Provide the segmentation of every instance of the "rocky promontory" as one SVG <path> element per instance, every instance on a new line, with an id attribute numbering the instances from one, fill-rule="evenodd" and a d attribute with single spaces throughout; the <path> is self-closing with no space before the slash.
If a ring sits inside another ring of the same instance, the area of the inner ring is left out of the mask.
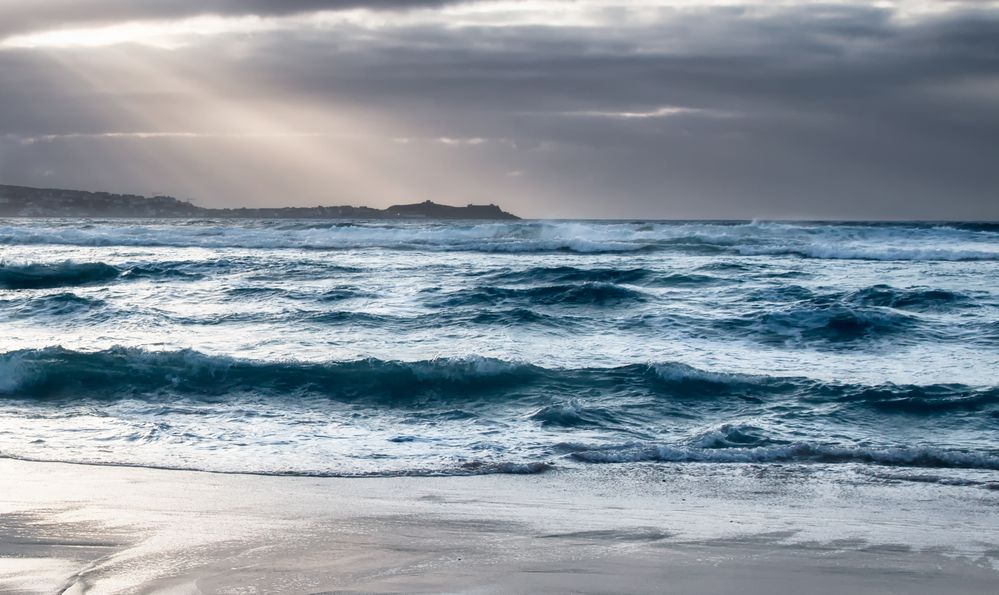
<path id="1" fill-rule="evenodd" d="M 263 208 L 206 208 L 168 196 L 147 197 L 138 195 L 5 185 L 0 185 L 0 217 L 87 217 L 132 218 L 301 218 L 327 219 L 332 218 L 357 219 L 456 219 L 515 220 L 520 218 L 494 205 L 469 205 L 461 207 L 439 204 L 428 200 L 420 203 L 391 206 L 385 209 L 349 206 L 288 207 Z"/>

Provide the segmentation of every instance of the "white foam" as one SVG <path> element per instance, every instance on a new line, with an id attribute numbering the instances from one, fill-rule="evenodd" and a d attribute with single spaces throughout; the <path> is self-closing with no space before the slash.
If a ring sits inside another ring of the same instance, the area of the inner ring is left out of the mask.
<path id="1" fill-rule="evenodd" d="M 581 461 L 593 463 L 655 462 L 698 463 L 758 463 L 781 462 L 851 462 L 898 466 L 960 468 L 999 470 L 999 457 L 981 453 L 970 453 L 925 447 L 857 447 L 800 443 L 783 445 L 740 448 L 704 448 L 657 444 L 624 444 L 574 452 L 571 457 Z"/>
<path id="2" fill-rule="evenodd" d="M 451 380 L 467 380 L 476 378 L 493 377 L 529 370 L 530 366 L 526 364 L 473 355 L 461 358 L 440 358 L 426 362 L 418 362 L 411 364 L 415 376 L 422 380 L 446 379 Z"/>
<path id="3" fill-rule="evenodd" d="M 764 381 L 766 377 L 749 375 L 706 371 L 685 364 L 672 363 L 653 364 L 652 368 L 658 377 L 667 382 L 692 381 L 698 381 L 716 383 L 756 383 Z"/>
<path id="4" fill-rule="evenodd" d="M 374 248 L 443 251 L 527 252 L 568 251 L 583 253 L 633 251 L 651 249 L 677 251 L 711 249 L 747 256 L 792 256 L 823 259 L 908 260 L 999 260 L 999 234 L 950 228 L 857 226 L 772 223 L 729 225 L 706 223 L 617 223 L 557 221 L 534 221 L 491 223 L 439 222 L 367 222 L 352 224 L 290 224 L 285 221 L 231 220 L 214 222 L 97 223 L 85 226 L 54 224 L 50 221 L 30 221 L 0 226 L 0 244 L 52 244 L 94 246 L 137 246 L 340 249 Z"/>

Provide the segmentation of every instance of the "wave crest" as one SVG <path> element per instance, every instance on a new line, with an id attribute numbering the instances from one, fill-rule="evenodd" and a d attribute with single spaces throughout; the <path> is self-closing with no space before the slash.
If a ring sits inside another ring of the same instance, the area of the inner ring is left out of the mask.
<path id="1" fill-rule="evenodd" d="M 430 391 L 466 394 L 471 386 L 478 394 L 528 381 L 544 372 L 533 366 L 480 357 L 403 362 L 372 359 L 332 363 L 257 362 L 221 356 L 211 356 L 188 350 L 159 352 L 119 347 L 97 352 L 79 352 L 57 347 L 11 352 L 0 356 L 0 371 L 6 380 L 0 387 L 0 393 L 22 398 L 109 398 L 140 397 L 154 399 L 166 393 L 209 397 L 241 394 L 249 392 L 280 395 L 311 393 L 346 399 L 403 399 Z"/>
<path id="2" fill-rule="evenodd" d="M 193 351 L 152 351 L 120 347 L 91 353 L 51 347 L 0 354 L 1 394 L 18 398 L 87 398 L 110 399 L 138 397 L 155 400 L 167 394 L 213 398 L 235 398 L 249 393 L 280 398 L 306 394 L 346 400 L 384 400 L 404 402 L 415 396 L 440 396 L 501 402 L 524 397 L 545 398 L 532 415 L 535 420 L 556 424 L 574 418 L 595 423 L 613 423 L 615 410 L 597 407 L 577 394 L 648 399 L 693 414 L 704 405 L 742 407 L 748 402 L 765 403 L 782 399 L 834 407 L 828 413 L 857 407 L 886 414 L 941 415 L 971 411 L 989 411 L 999 406 L 999 387 L 971 387 L 959 384 L 913 385 L 859 385 L 821 382 L 807 378 L 740 374 L 702 370 L 682 363 L 636 364 L 611 368 L 548 369 L 524 363 L 474 356 L 416 361 L 390 361 L 374 359 L 318 363 L 290 361 L 255 361 L 208 355 Z M 753 433 L 751 426 L 722 427 L 723 432 Z"/>
<path id="3" fill-rule="evenodd" d="M 919 321 L 913 316 L 889 309 L 852 307 L 844 304 L 820 305 L 805 304 L 782 309 L 762 312 L 720 322 L 722 330 L 738 329 L 749 333 L 758 339 L 770 343 L 800 342 L 815 344 L 853 343 L 859 340 L 884 339 L 919 326 Z"/>
<path id="4" fill-rule="evenodd" d="M 521 221 L 516 223 L 412 222 L 290 222 L 282 220 L 198 221 L 146 224 L 96 222 L 86 226 L 69 226 L 45 221 L 0 226 L 0 245 L 56 244 L 92 246 L 172 246 L 179 247 L 344 250 L 370 248 L 401 250 L 503 252 L 512 253 L 551 252 L 598 253 L 663 251 L 696 255 L 780 256 L 797 258 L 917 261 L 999 261 L 995 230 L 987 226 L 904 224 L 825 224 L 813 223 Z"/>
<path id="5" fill-rule="evenodd" d="M 885 285 L 876 285 L 856 291 L 846 297 L 848 301 L 865 306 L 881 307 L 915 311 L 930 311 L 943 310 L 971 305 L 973 301 L 971 297 L 963 293 L 943 289 L 925 288 L 895 288 Z"/>
<path id="6" fill-rule="evenodd" d="M 79 296 L 73 293 L 65 292 L 39 296 L 34 296 L 23 299 L 5 300 L 0 300 L 0 308 L 9 309 L 11 318 L 24 318 L 39 317 L 50 318 L 98 311 L 107 305 L 104 300 Z"/>
<path id="7" fill-rule="evenodd" d="M 71 261 L 65 261 L 60 263 L 14 265 L 10 264 L 0 264 L 0 289 L 22 290 L 27 289 L 42 289 L 79 286 L 97 284 L 115 279 L 121 274 L 116 267 L 101 262 L 79 263 Z"/>
<path id="8" fill-rule="evenodd" d="M 510 303 L 523 303 L 537 305 L 566 306 L 611 306 L 631 302 L 641 302 L 646 300 L 645 294 L 637 290 L 609 283 L 588 282 L 580 284 L 559 285 L 518 288 L 483 286 L 468 290 L 463 290 L 441 296 L 435 296 L 427 300 L 440 307 L 495 306 Z"/>
<path id="9" fill-rule="evenodd" d="M 999 455 L 924 447 L 868 447 L 796 442 L 788 444 L 753 447 L 708 448 L 654 444 L 626 444 L 586 449 L 580 445 L 567 446 L 575 451 L 568 455 L 574 460 L 591 463 L 658 462 L 681 463 L 857 463 L 892 466 L 999 470 Z"/>

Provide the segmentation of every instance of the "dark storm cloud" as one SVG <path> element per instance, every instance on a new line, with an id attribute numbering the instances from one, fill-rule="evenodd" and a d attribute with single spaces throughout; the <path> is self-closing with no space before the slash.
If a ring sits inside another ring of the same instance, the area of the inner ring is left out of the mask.
<path id="1" fill-rule="evenodd" d="M 897 114 L 900 106 L 936 108 L 920 91 L 965 78 L 999 75 L 999 18 L 993 14 L 957 15 L 909 26 L 892 24 L 887 10 L 843 7 L 820 18 L 811 18 L 809 9 L 788 10 L 768 19 L 746 19 L 728 10 L 705 11 L 698 17 L 640 31 L 623 40 L 592 30 L 553 31 L 545 28 L 439 30 L 413 29 L 387 35 L 374 44 L 320 36 L 277 34 L 259 46 L 251 58 L 254 76 L 268 77 L 271 84 L 319 95 L 345 95 L 398 107 L 415 103 L 504 112 L 642 109 L 667 104 L 690 105 L 756 113 L 777 110 L 791 116 L 799 112 L 877 111 L 887 116 Z M 645 48 L 665 38 L 674 40 L 667 49 L 652 51 Z"/>
<path id="2" fill-rule="evenodd" d="M 912 24 L 897 24 L 886 9 L 838 7 L 814 18 L 811 9 L 787 10 L 772 18 L 747 19 L 736 11 L 718 10 L 646 31 L 628 40 L 608 38 L 584 30 L 553 35 L 549 30 L 412 31 L 386 42 L 374 59 L 367 48 L 332 47 L 321 40 L 278 40 L 253 60 L 259 74 L 277 86 L 383 105 L 385 110 L 409 111 L 429 128 L 459 137 L 516 137 L 524 147 L 555 141 L 565 146 L 542 170 L 569 186 L 579 183 L 578 197 L 592 196 L 587 210 L 602 208 L 610 195 L 640 191 L 651 206 L 676 194 L 698 198 L 697 213 L 706 214 L 840 216 L 925 217 L 951 209 L 952 215 L 999 217 L 999 173 L 994 154 L 999 142 L 999 21 L 994 13 L 966 11 Z M 662 105 L 689 106 L 732 114 L 727 118 L 704 118 L 696 113 L 660 118 L 585 117 L 579 113 L 651 111 Z M 678 41 L 660 52 L 640 51 L 642 47 L 671 36 Z M 985 81 L 985 88 L 976 92 L 972 81 Z M 337 68 L 321 67 L 333 55 Z"/>
<path id="3" fill-rule="evenodd" d="M 755 11 L 726 7 L 669 12 L 647 24 L 617 28 L 525 25 L 448 27 L 423 22 L 373 31 L 350 25 L 336 31 L 308 30 L 276 31 L 232 42 L 240 51 L 225 51 L 228 40 L 178 49 L 172 59 L 203 67 L 206 78 L 220 72 L 257 96 L 275 101 L 364 107 L 412 125 L 407 134 L 423 138 L 419 151 L 474 155 L 511 175 L 509 180 L 481 184 L 476 197 L 494 200 L 531 215 L 602 216 L 900 218 L 999 218 L 999 173 L 994 152 L 999 142 L 999 11 L 963 4 L 948 12 L 904 20 L 889 8 L 858 5 L 809 6 Z M 30 135 L 127 129 L 129 114 L 101 111 L 102 97 L 59 86 L 58 74 L 37 66 L 45 58 L 25 52 L 0 53 L 0 84 L 15 89 L 0 110 L 0 134 Z M 71 159 L 68 149 L 39 143 L 31 149 L 55 164 Z M 127 99 L 154 110 L 189 99 L 163 95 Z M 0 164 L 0 177 L 13 175 L 12 159 Z M 432 143 L 441 137 L 479 140 L 467 143 Z M 673 112 L 656 112 L 670 105 L 687 109 Z"/>

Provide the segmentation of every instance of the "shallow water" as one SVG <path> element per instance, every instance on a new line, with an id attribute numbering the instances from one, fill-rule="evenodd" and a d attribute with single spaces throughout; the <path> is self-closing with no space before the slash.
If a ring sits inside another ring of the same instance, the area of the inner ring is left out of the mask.
<path id="1" fill-rule="evenodd" d="M 593 222 L 440 223 L 429 222 L 0 220 L 0 454 L 7 457 L 255 472 L 345 475 L 519 472 L 629 461 L 778 464 L 792 462 L 923 468 L 913 477 L 987 487 L 999 485 L 999 226 L 987 224 L 852 224 Z"/>

